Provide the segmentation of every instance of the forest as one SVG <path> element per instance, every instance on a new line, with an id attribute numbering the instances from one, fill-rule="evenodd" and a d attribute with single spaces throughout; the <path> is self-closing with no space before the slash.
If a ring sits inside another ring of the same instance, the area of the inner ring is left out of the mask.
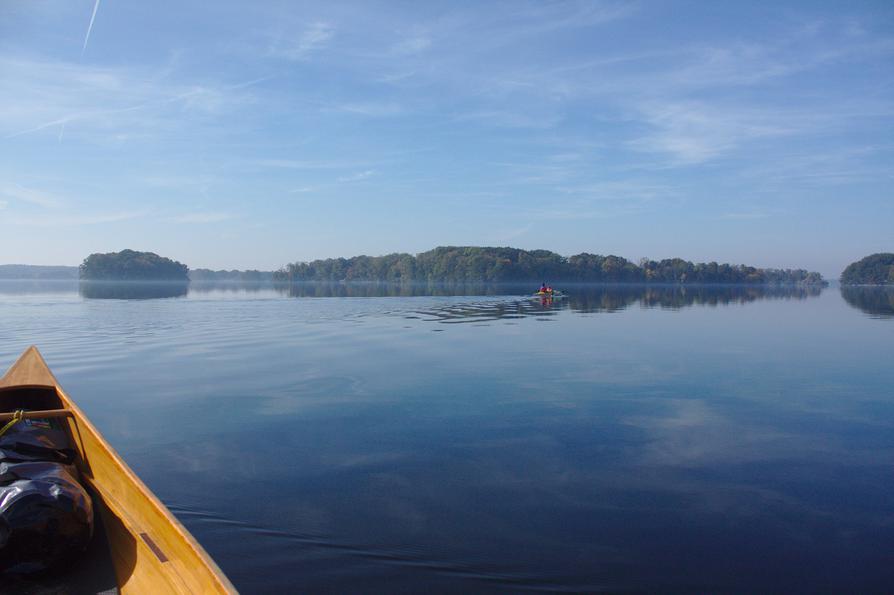
<path id="1" fill-rule="evenodd" d="M 416 255 L 398 253 L 375 257 L 360 256 L 291 263 L 274 273 L 274 280 L 282 282 L 331 281 L 400 282 L 406 281 L 459 283 L 474 282 L 532 282 L 683 283 L 757 284 L 770 285 L 827 285 L 821 274 L 801 269 L 777 269 L 718 263 L 695 263 L 678 258 L 659 260 L 641 259 L 637 264 L 620 256 L 583 253 L 568 257 L 546 250 L 527 250 L 504 247 L 452 247 L 439 247 Z"/>

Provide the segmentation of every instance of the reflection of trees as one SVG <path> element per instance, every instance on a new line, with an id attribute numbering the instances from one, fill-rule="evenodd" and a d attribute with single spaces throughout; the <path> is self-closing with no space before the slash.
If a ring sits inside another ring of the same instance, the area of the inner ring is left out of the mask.
<path id="1" fill-rule="evenodd" d="M 23 280 L 13 279 L 0 279 L 0 295 L 50 294 L 53 293 L 71 293 L 77 290 L 78 283 L 77 279 L 69 280 L 49 280 L 27 279 Z"/>
<path id="2" fill-rule="evenodd" d="M 534 300 L 539 306 L 546 305 L 586 312 L 613 311 L 623 309 L 637 303 L 647 307 L 679 308 L 698 304 L 714 306 L 732 303 L 746 303 L 762 299 L 805 299 L 823 292 L 820 286 L 693 285 L 619 284 L 575 284 L 563 287 L 567 297 L 546 303 Z M 278 290 L 293 297 L 401 297 L 424 296 L 529 296 L 533 293 L 531 285 L 504 284 L 390 283 L 323 283 L 301 283 L 277 286 Z"/>
<path id="3" fill-rule="evenodd" d="M 883 317 L 894 317 L 894 287 L 848 286 L 841 286 L 841 295 L 849 305 L 859 309 L 868 314 Z"/>
<path id="4" fill-rule="evenodd" d="M 377 283 L 306 283 L 284 284 L 260 282 L 140 282 L 81 281 L 78 287 L 82 297 L 93 299 L 145 299 L 183 296 L 188 293 L 247 292 L 275 291 L 286 296 L 302 298 L 317 297 L 403 297 L 426 296 L 511 296 L 511 299 L 488 304 L 494 311 L 483 315 L 490 317 L 514 317 L 565 309 L 583 312 L 610 312 L 624 309 L 634 305 L 674 309 L 696 305 L 716 306 L 734 303 L 742 304 L 764 299 L 805 299 L 821 294 L 820 286 L 799 287 L 741 285 L 571 284 L 561 286 L 567 297 L 550 301 L 530 298 L 537 287 L 526 284 Z M 894 288 L 842 287 L 842 295 L 850 304 L 872 313 L 892 315 Z M 0 293 L 71 292 L 77 282 L 18 282 L 0 282 Z"/>
<path id="5" fill-rule="evenodd" d="M 614 284 L 610 285 L 577 284 L 563 287 L 564 298 L 546 299 L 531 295 L 531 286 L 503 285 L 354 284 L 307 284 L 295 285 L 288 289 L 291 296 L 300 297 L 448 296 L 455 295 L 484 296 L 506 295 L 507 299 L 453 302 L 415 311 L 416 317 L 444 323 L 466 323 L 518 318 L 550 316 L 567 309 L 582 313 L 619 311 L 637 304 L 646 308 L 656 307 L 674 309 L 696 305 L 709 306 L 746 303 L 763 299 L 804 299 L 820 295 L 822 287 L 738 286 L 703 286 Z"/>
<path id="6" fill-rule="evenodd" d="M 578 286 L 569 291 L 569 308 L 582 312 L 610 312 L 624 309 L 636 303 L 648 308 L 656 307 L 674 309 L 696 305 L 714 306 L 731 304 L 742 304 L 764 299 L 804 299 L 820 295 L 822 288 L 818 286 L 798 286 L 690 285 L 605 285 L 601 286 Z"/>
<path id="7" fill-rule="evenodd" d="M 348 282 L 308 282 L 302 283 L 276 285 L 279 291 L 286 292 L 292 297 L 403 297 L 426 296 L 452 296 L 475 295 L 481 296 L 504 295 L 518 295 L 532 292 L 531 285 L 499 284 L 466 284 L 411 282 L 402 283 Z"/>
<path id="8" fill-rule="evenodd" d="M 181 297 L 186 296 L 189 288 L 188 282 L 118 282 L 82 281 L 79 285 L 79 292 L 82 297 L 89 299 L 147 299 Z"/>
<path id="9" fill-rule="evenodd" d="M 219 281 L 213 280 L 209 281 L 203 280 L 189 282 L 189 293 L 211 293 L 224 292 L 239 293 L 243 292 L 256 293 L 265 290 L 270 290 L 273 286 L 271 282 L 257 281 L 231 281 L 227 280 Z"/>

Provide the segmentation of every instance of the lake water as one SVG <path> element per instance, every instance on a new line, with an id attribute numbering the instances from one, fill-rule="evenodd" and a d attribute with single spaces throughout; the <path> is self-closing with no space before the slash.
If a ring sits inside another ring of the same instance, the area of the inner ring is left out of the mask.
<path id="1" fill-rule="evenodd" d="M 81 289 L 70 283 L 0 282 L 0 368 L 6 368 L 30 344 L 37 344 L 64 387 L 139 475 L 196 536 L 240 590 L 247 593 L 322 592 L 646 591 L 651 592 L 891 592 L 894 573 L 894 292 L 878 290 L 771 291 L 758 288 L 567 287 L 568 298 L 548 303 L 526 298 L 518 288 L 486 288 L 483 295 L 455 295 L 475 290 L 355 286 L 300 286 L 290 291 L 271 287 L 199 286 L 175 290 Z"/>

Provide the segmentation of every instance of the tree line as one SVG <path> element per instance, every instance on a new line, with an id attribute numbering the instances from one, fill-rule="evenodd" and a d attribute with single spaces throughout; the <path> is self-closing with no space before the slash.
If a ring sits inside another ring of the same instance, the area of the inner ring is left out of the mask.
<path id="1" fill-rule="evenodd" d="M 641 259 L 638 264 L 618 256 L 583 253 L 568 257 L 546 250 L 527 250 L 497 247 L 439 247 L 416 255 L 398 253 L 375 257 L 361 256 L 290 263 L 273 274 L 273 280 L 283 282 L 332 281 L 395 282 L 495 283 L 540 281 L 559 282 L 657 283 L 713 283 L 787 285 L 826 285 L 820 273 L 800 269 L 767 269 L 741 265 L 711 263 L 695 263 L 678 258 L 659 260 Z"/>
<path id="2" fill-rule="evenodd" d="M 23 279 L 46 280 L 54 280 L 63 279 L 70 280 L 78 278 L 78 267 L 70 266 L 16 265 L 0 265 L 0 279 Z"/>

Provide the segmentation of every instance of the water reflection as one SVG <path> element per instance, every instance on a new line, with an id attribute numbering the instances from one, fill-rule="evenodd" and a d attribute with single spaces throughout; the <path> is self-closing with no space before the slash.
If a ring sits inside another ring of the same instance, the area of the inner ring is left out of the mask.
<path id="1" fill-rule="evenodd" d="M 744 304 L 764 299 L 794 299 L 801 300 L 821 295 L 822 287 L 797 287 L 714 285 L 698 285 L 692 286 L 670 285 L 607 285 L 582 288 L 584 291 L 569 294 L 569 308 L 579 312 L 609 312 L 621 310 L 636 304 L 649 308 L 678 309 L 695 305 L 713 306 L 735 304 Z"/>
<path id="2" fill-rule="evenodd" d="M 450 304 L 423 310 L 417 310 L 404 317 L 410 319 L 420 319 L 448 324 L 453 323 L 470 323 L 517 319 L 534 316 L 539 317 L 548 317 L 554 315 L 568 304 L 563 300 L 532 298 L 532 299 L 485 302 Z"/>
<path id="3" fill-rule="evenodd" d="M 873 317 L 882 318 L 894 318 L 894 287 L 847 286 L 842 286 L 841 295 L 848 304 Z"/>
<path id="4" fill-rule="evenodd" d="M 263 291 L 270 291 L 274 290 L 279 294 L 283 294 L 287 293 L 285 285 L 276 284 L 267 281 L 191 281 L 189 285 L 189 294 L 201 294 L 224 293 L 236 294 L 239 293 L 259 293 Z"/>
<path id="5" fill-rule="evenodd" d="M 76 293 L 78 289 L 78 280 L 50 280 L 30 279 L 26 280 L 14 279 L 0 279 L 0 295 L 10 295 L 15 296 L 37 294 L 69 294 Z"/>
<path id="6" fill-rule="evenodd" d="M 86 299 L 109 299 L 132 300 L 185 297 L 189 290 L 189 282 L 128 282 L 124 283 L 92 281 L 80 281 L 78 288 L 79 294 Z"/>
<path id="7" fill-rule="evenodd" d="M 818 291 L 747 287 L 563 286 L 567 299 L 532 299 L 530 287 L 324 285 L 282 288 L 235 284 L 190 284 L 188 298 L 134 303 L 80 299 L 76 282 L 67 296 L 13 296 L 0 300 L 0 371 L 29 343 L 39 343 L 64 384 L 125 459 L 167 503 L 244 592 L 363 592 L 385 585 L 392 591 L 475 592 L 541 590 L 572 592 L 885 592 L 894 583 L 890 562 L 894 445 L 890 327 L 861 321 L 836 292 L 815 300 Z M 469 295 L 477 296 L 362 299 L 292 299 L 290 295 Z"/>
<path id="8" fill-rule="evenodd" d="M 276 290 L 284 292 L 291 297 L 408 297 L 435 296 L 477 296 L 520 295 L 532 293 L 532 284 L 491 284 L 415 283 L 369 283 L 365 282 L 333 283 L 309 283 L 276 286 Z"/>
<path id="9" fill-rule="evenodd" d="M 8 295 L 77 293 L 85 299 L 146 299 L 196 296 L 267 295 L 271 297 L 313 298 L 350 297 L 441 297 L 458 296 L 505 297 L 511 299 L 458 306 L 465 309 L 483 308 L 493 310 L 485 317 L 500 318 L 543 313 L 566 309 L 581 313 L 614 312 L 633 307 L 678 309 L 695 305 L 715 306 L 733 304 L 744 304 L 764 299 L 806 299 L 820 295 L 822 287 L 783 287 L 728 285 L 701 285 L 571 284 L 563 286 L 565 296 L 554 299 L 545 299 L 532 296 L 533 286 L 529 284 L 358 283 L 305 283 L 289 285 L 266 282 L 217 282 L 200 281 L 189 283 L 163 282 L 49 281 L 0 281 L 0 294 Z M 891 316 L 894 289 L 859 288 L 842 288 L 842 294 L 848 302 L 868 312 Z"/>
<path id="10" fill-rule="evenodd" d="M 793 299 L 802 300 L 821 295 L 822 288 L 748 286 L 610 285 L 580 285 L 567 288 L 567 295 L 555 299 L 524 296 L 514 300 L 485 301 L 473 303 L 448 304 L 440 307 L 416 312 L 420 317 L 445 323 L 470 322 L 519 318 L 531 316 L 548 317 L 561 310 L 568 310 L 579 313 L 607 313 L 618 312 L 634 306 L 675 310 L 696 305 L 713 307 L 734 304 L 745 304 L 764 299 Z"/>
<path id="11" fill-rule="evenodd" d="M 697 304 L 710 305 L 742 304 L 762 299 L 803 299 L 819 296 L 824 288 L 817 286 L 799 287 L 724 285 L 588 284 L 572 284 L 563 286 L 566 294 L 561 298 L 540 300 L 545 305 L 565 305 L 574 310 L 589 311 L 610 311 L 623 309 L 638 302 L 647 307 L 678 308 Z M 304 283 L 272 287 L 293 297 L 400 297 L 435 296 L 531 296 L 536 287 L 531 284 L 455 284 L 421 283 L 391 284 L 385 283 Z"/>

